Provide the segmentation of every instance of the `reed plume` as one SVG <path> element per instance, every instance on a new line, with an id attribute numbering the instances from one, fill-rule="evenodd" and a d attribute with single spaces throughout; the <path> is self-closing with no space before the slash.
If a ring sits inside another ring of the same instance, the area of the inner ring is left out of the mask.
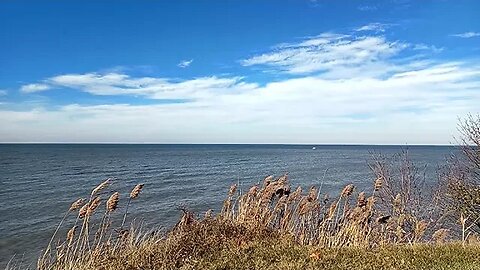
<path id="1" fill-rule="evenodd" d="M 75 230 L 76 232 L 77 225 L 73 226 L 67 233 L 67 238 L 68 246 L 70 246 L 73 241 L 75 234 Z"/>
<path id="2" fill-rule="evenodd" d="M 141 191 L 144 185 L 145 184 L 137 184 L 132 190 L 130 194 L 130 199 L 134 199 L 137 198 Z"/>
<path id="3" fill-rule="evenodd" d="M 73 211 L 81 207 L 85 203 L 85 199 L 81 198 L 78 199 L 70 205 L 69 211 Z"/>
<path id="4" fill-rule="evenodd" d="M 128 213 L 128 209 L 132 199 L 136 199 L 138 197 L 144 186 L 144 184 L 138 184 L 131 190 L 130 194 L 125 210 L 125 212 L 121 226 L 122 229 L 123 227 Z"/>
<path id="5" fill-rule="evenodd" d="M 382 188 L 383 184 L 383 179 L 382 177 L 378 177 L 374 182 L 374 190 L 375 192 L 380 190 Z"/>
<path id="6" fill-rule="evenodd" d="M 254 196 L 256 195 L 258 190 L 258 186 L 257 185 L 253 185 L 255 186 L 252 186 L 249 190 L 247 194 L 250 196 Z"/>
<path id="7" fill-rule="evenodd" d="M 362 193 L 359 193 L 357 200 L 357 207 L 363 207 L 367 205 L 367 201 L 366 199 L 365 192 L 360 192 Z"/>
<path id="8" fill-rule="evenodd" d="M 204 219 L 211 219 L 213 216 L 213 211 L 214 210 L 210 209 L 206 211 L 204 217 Z"/>
<path id="9" fill-rule="evenodd" d="M 92 215 L 100 204 L 101 202 L 101 198 L 98 196 L 96 196 L 90 203 L 88 206 L 86 213 L 87 217 L 88 216 Z"/>
<path id="10" fill-rule="evenodd" d="M 445 242 L 446 239 L 448 235 L 449 231 L 450 230 L 442 228 L 437 230 L 432 234 L 432 240 L 437 243 L 441 243 Z"/>
<path id="11" fill-rule="evenodd" d="M 92 199 L 94 195 L 104 189 L 109 186 L 111 182 L 111 178 L 109 178 L 107 179 L 101 183 L 95 188 L 94 188 L 91 193 L 91 197 Z"/>
<path id="12" fill-rule="evenodd" d="M 414 230 L 414 239 L 415 241 L 419 241 L 421 239 L 425 232 L 429 224 L 427 221 L 423 220 L 416 222 Z"/>
<path id="13" fill-rule="evenodd" d="M 332 220 L 335 215 L 336 210 L 337 206 L 337 204 L 334 200 L 330 206 L 327 213 L 327 220 Z"/>
<path id="14" fill-rule="evenodd" d="M 106 203 L 106 208 L 108 212 L 112 212 L 115 211 L 118 205 L 119 200 L 119 196 L 120 196 L 119 192 L 114 192 L 109 198 Z"/>
<path id="15" fill-rule="evenodd" d="M 393 200 L 392 203 L 394 210 L 398 211 L 399 213 L 401 209 L 402 199 L 401 194 L 399 193 L 398 193 Z"/>
<path id="16" fill-rule="evenodd" d="M 89 204 L 86 204 L 82 206 L 79 211 L 79 218 L 82 218 L 86 216 L 88 208 L 89 208 Z"/>
<path id="17" fill-rule="evenodd" d="M 231 184 L 228 194 L 228 196 L 231 196 L 229 197 L 233 196 L 237 189 L 237 184 L 233 184 L 232 186 Z"/>
<path id="18" fill-rule="evenodd" d="M 352 184 L 348 184 L 350 185 L 345 186 L 341 193 L 342 198 L 343 197 L 347 197 L 349 196 L 353 193 L 354 189 L 354 185 Z"/>

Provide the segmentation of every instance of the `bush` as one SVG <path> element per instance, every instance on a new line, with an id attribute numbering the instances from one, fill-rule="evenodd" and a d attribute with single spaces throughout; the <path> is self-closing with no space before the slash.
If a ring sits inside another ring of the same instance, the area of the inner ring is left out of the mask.
<path id="1" fill-rule="evenodd" d="M 446 221 L 452 224 L 456 224 L 460 223 L 458 234 L 461 234 L 462 241 L 466 241 L 471 233 L 480 233 L 480 115 L 474 116 L 471 115 L 459 123 L 459 129 L 461 136 L 459 140 L 461 147 L 461 155 L 454 155 L 448 159 L 448 163 L 443 170 L 440 179 L 441 183 L 437 198 L 443 212 Z"/>

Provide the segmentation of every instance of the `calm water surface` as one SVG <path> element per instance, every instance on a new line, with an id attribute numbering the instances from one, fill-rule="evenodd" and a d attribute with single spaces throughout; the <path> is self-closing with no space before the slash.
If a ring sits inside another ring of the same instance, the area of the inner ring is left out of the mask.
<path id="1" fill-rule="evenodd" d="M 300 185 L 306 188 L 323 182 L 323 192 L 336 192 L 347 183 L 353 183 L 360 189 L 371 188 L 372 176 L 367 164 L 372 152 L 392 155 L 408 148 L 411 157 L 419 165 L 428 165 L 427 170 L 428 181 L 435 181 L 436 169 L 455 148 L 440 146 L 317 146 L 313 151 L 311 145 L 90 145 L 36 144 L 14 145 L 0 144 L 0 268 L 4 268 L 9 259 L 14 255 L 30 264 L 47 243 L 56 225 L 72 201 L 80 197 L 86 197 L 94 186 L 107 177 L 113 177 L 117 180 L 111 188 L 126 196 L 135 183 L 145 183 L 145 188 L 138 200 L 131 205 L 131 218 L 168 227 L 175 223 L 180 214 L 179 207 L 185 206 L 201 214 L 210 208 L 218 209 L 229 186 L 237 181 L 244 190 L 270 174 L 279 175 L 288 171 L 292 185 Z"/>

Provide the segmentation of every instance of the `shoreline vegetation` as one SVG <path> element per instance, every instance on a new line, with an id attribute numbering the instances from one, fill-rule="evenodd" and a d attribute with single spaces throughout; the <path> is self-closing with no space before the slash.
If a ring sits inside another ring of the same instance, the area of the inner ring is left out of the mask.
<path id="1" fill-rule="evenodd" d="M 179 223 L 167 232 L 126 223 L 129 206 L 141 198 L 142 184 L 136 185 L 126 197 L 114 190 L 111 179 L 107 179 L 92 190 L 86 198 L 74 201 L 65 213 L 45 251 L 38 261 L 37 269 L 46 269 L 480 269 L 480 117 L 470 116 L 459 125 L 461 133 L 462 155 L 449 157 L 444 167 L 439 170 L 438 183 L 433 187 L 425 188 L 425 175 L 408 157 L 406 151 L 391 158 L 374 154 L 369 165 L 373 175 L 370 190 L 359 190 L 351 183 L 332 196 L 322 193 L 322 185 L 305 190 L 292 187 L 287 174 L 277 177 L 269 176 L 245 191 L 235 184 L 230 187 L 221 210 L 216 215 L 210 210 L 201 216 L 184 209 Z M 125 210 L 117 208 L 120 200 L 127 200 Z M 14 265 L 6 268 L 16 269 Z M 67 220 L 71 220 L 66 229 Z"/>

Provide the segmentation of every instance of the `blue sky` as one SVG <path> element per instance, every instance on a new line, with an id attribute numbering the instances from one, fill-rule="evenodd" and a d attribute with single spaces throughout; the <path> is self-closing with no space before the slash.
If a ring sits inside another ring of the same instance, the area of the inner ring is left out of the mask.
<path id="1" fill-rule="evenodd" d="M 480 1 L 328 1 L 324 0 L 268 1 L 195 1 L 77 1 L 0 1 L 0 142 L 138 142 L 175 143 L 269 143 L 414 144 L 447 144 L 453 142 L 458 118 L 479 112 L 480 96 Z"/>

